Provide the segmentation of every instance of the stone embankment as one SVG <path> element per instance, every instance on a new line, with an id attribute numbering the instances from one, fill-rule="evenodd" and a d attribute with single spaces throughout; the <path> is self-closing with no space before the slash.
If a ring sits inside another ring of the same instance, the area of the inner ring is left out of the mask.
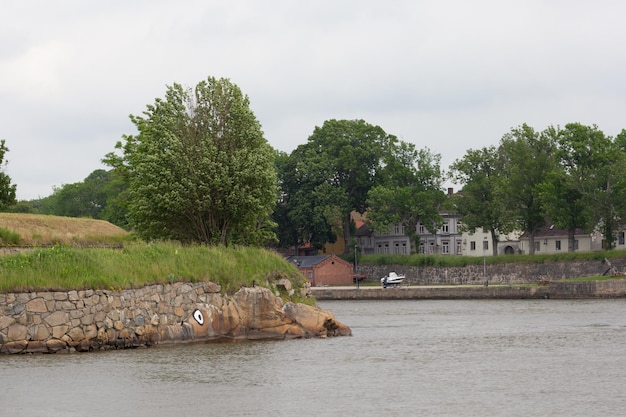
<path id="1" fill-rule="evenodd" d="M 387 288 L 363 286 L 359 288 L 353 287 L 312 287 L 311 292 L 319 300 L 385 300 L 418 299 L 556 299 L 626 298 L 626 279 L 609 279 L 611 280 L 568 282 L 551 282 L 546 285 L 536 286 L 501 285 L 458 285 L 436 286 L 409 286 L 405 285 Z"/>
<path id="2" fill-rule="evenodd" d="M 243 288 L 231 296 L 221 294 L 219 285 L 209 282 L 196 283 L 178 283 L 148 286 L 143 288 L 118 291 L 108 290 L 95 290 L 13 293 L 0 294 L 0 353 L 47 353 L 124 348 L 196 341 L 302 338 L 351 335 L 350 329 L 336 320 L 331 312 L 312 306 L 284 301 L 270 289 L 261 287 Z"/>
<path id="3" fill-rule="evenodd" d="M 618 271 L 626 271 L 626 258 L 610 259 L 610 265 L 601 260 L 567 261 L 536 263 L 527 263 L 477 264 L 458 267 L 416 266 L 392 265 L 378 265 L 362 264 L 358 266 L 357 274 L 368 276 L 367 281 L 377 281 L 382 277 L 393 271 L 406 276 L 404 283 L 412 285 L 480 285 L 487 279 L 490 284 L 529 284 L 590 276 L 598 276 L 606 273 L 609 268 L 613 267 Z"/>

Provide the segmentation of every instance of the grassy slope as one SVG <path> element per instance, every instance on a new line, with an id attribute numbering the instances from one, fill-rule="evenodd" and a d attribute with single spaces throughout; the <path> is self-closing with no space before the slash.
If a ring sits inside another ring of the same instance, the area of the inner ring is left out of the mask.
<path id="1" fill-rule="evenodd" d="M 250 286 L 255 282 L 262 286 L 269 278 L 289 277 L 295 287 L 303 286 L 305 279 L 294 266 L 287 263 L 281 256 L 262 249 L 242 247 L 215 247 L 197 246 L 185 247 L 172 243 L 157 243 L 153 244 L 135 243 L 127 245 L 122 249 L 84 249 L 61 246 L 39 249 L 25 253 L 0 257 L 0 292 L 75 289 L 113 289 L 136 288 L 149 284 L 179 281 L 212 281 L 220 284 L 224 293 L 232 293 L 243 286 Z"/>
<path id="2" fill-rule="evenodd" d="M 18 236 L 18 241 L 8 242 L 0 240 L 0 244 L 27 245 L 49 245 L 58 243 L 66 245 L 93 245 L 117 243 L 129 238 L 129 233 L 122 229 L 106 221 L 83 218 L 73 218 L 57 216 L 13 213 L 0 213 L 0 229 Z"/>
<path id="3" fill-rule="evenodd" d="M 182 280 L 191 281 L 209 280 L 221 284 L 223 292 L 231 293 L 254 282 L 262 286 L 268 278 L 288 277 L 296 287 L 303 285 L 305 280 L 293 265 L 288 264 L 282 257 L 266 250 L 240 247 L 236 248 L 195 246 L 185 247 L 172 243 L 146 244 L 132 240 L 128 232 L 105 221 L 88 219 L 41 215 L 0 213 L 0 231 L 18 237 L 19 242 L 13 242 L 12 245 L 55 245 L 20 253 L 0 256 L 0 292 L 21 291 L 83 289 L 113 289 L 134 288 L 149 284 L 170 282 Z M 86 248 L 87 246 L 124 242 L 124 249 Z M 7 244 L 0 233 L 0 246 Z"/>

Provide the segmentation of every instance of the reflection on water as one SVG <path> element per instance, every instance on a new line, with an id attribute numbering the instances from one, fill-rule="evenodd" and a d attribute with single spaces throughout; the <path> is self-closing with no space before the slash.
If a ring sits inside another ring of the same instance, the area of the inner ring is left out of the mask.
<path id="1" fill-rule="evenodd" d="M 626 406 L 626 394 L 623 385 L 626 366 L 626 300 L 576 301 L 533 300 L 525 301 L 339 301 L 319 303 L 352 328 L 354 336 L 329 339 L 236 343 L 201 344 L 79 354 L 0 356 L 0 375 L 3 387 L 0 391 L 0 416 L 161 416 L 184 415 L 279 416 L 397 416 L 418 415 L 441 416 L 563 416 L 622 415 Z"/>

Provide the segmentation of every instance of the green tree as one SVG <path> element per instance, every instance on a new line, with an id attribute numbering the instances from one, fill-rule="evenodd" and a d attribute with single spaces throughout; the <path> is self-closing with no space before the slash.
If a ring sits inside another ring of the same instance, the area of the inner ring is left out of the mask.
<path id="1" fill-rule="evenodd" d="M 367 219 L 372 224 L 375 231 L 387 233 L 394 224 L 402 224 L 404 233 L 409 237 L 411 253 L 416 253 L 419 246 L 418 224 L 423 223 L 433 234 L 441 224 L 442 219 L 440 213 L 446 196 L 442 190 L 443 176 L 440 166 L 440 155 L 431 153 L 428 148 L 417 150 L 414 145 L 401 141 L 391 152 L 383 173 L 384 180 L 383 184 L 373 187 L 368 194 L 368 208 Z"/>
<path id="2" fill-rule="evenodd" d="M 109 170 L 97 169 L 88 175 L 83 181 L 56 187 L 51 195 L 42 199 L 30 201 L 30 212 L 71 217 L 87 217 L 105 220 L 122 227 L 127 226 L 124 202 L 124 191 L 128 188 L 127 184 L 118 174 L 116 170 Z M 22 211 L 29 208 L 22 207 Z"/>
<path id="3" fill-rule="evenodd" d="M 579 125 L 574 125 L 577 131 L 583 131 L 587 136 L 587 144 L 583 148 L 582 153 L 587 152 L 591 157 L 594 169 L 586 177 L 586 184 L 585 193 L 589 200 L 593 221 L 604 236 L 604 247 L 609 250 L 614 248 L 617 237 L 617 233 L 623 225 L 626 218 L 626 179 L 624 175 L 626 171 L 626 154 L 623 147 L 624 141 L 624 130 L 615 139 L 605 136 L 595 125 L 590 127 Z"/>
<path id="4" fill-rule="evenodd" d="M 0 142 L 0 211 L 6 211 L 10 207 L 16 203 L 16 185 L 11 183 L 11 179 L 9 175 L 4 172 L 4 170 L 8 162 L 5 159 L 5 154 L 9 151 L 4 138 Z"/>
<path id="5" fill-rule="evenodd" d="M 351 213 L 355 211 L 363 214 L 367 207 L 367 194 L 372 187 L 378 184 L 386 151 L 397 138 L 384 132 L 382 128 L 371 125 L 362 120 L 328 120 L 320 127 L 316 127 L 306 143 L 291 152 L 289 166 L 292 173 L 284 185 L 289 198 L 287 205 L 290 221 L 297 225 L 300 243 L 310 238 L 318 246 L 330 241 L 329 235 L 337 232 L 341 233 L 346 243 L 345 249 L 348 253 L 352 232 Z"/>
<path id="6" fill-rule="evenodd" d="M 103 190 L 105 185 L 108 181 L 108 172 L 101 169 L 94 171 L 81 182 L 66 184 L 60 187 L 55 187 L 51 200 L 51 206 L 48 208 L 52 210 L 49 214 L 71 217 L 88 217 L 96 219 L 101 219 L 101 214 L 105 207 L 107 197 Z"/>
<path id="7" fill-rule="evenodd" d="M 153 105 L 148 105 L 143 116 L 130 116 L 139 134 L 125 136 L 125 143 L 119 142 L 117 148 L 122 150 L 123 155 L 108 154 L 104 160 L 127 178 L 129 184 L 128 197 L 128 215 L 130 223 L 139 235 L 147 239 L 173 239 L 185 242 L 201 242 L 207 244 L 260 244 L 274 238 L 270 216 L 277 200 L 277 179 L 274 164 L 274 152 L 263 136 L 260 125 L 249 106 L 249 100 L 231 80 L 210 78 L 187 90 L 177 83 L 168 87 L 164 99 L 158 98 Z"/>
<path id="8" fill-rule="evenodd" d="M 497 244 L 500 232 L 505 234 L 513 230 L 514 225 L 511 215 L 498 190 L 502 188 L 502 179 L 501 170 L 499 165 L 500 161 L 496 147 L 492 146 L 476 150 L 469 149 L 463 158 L 456 160 L 450 167 L 451 178 L 457 183 L 462 185 L 462 190 L 453 197 L 455 208 L 462 217 L 464 230 L 474 233 L 478 228 L 490 233 L 493 255 L 497 255 Z"/>
<path id="9" fill-rule="evenodd" d="M 108 170 L 107 181 L 103 186 L 102 191 L 106 197 L 106 203 L 101 213 L 101 219 L 108 221 L 123 228 L 128 229 L 129 225 L 127 217 L 128 203 L 129 199 L 128 194 L 129 185 L 124 176 L 120 174 L 117 169 Z"/>
<path id="10" fill-rule="evenodd" d="M 537 132 L 530 126 L 524 124 L 519 127 L 514 128 L 501 139 L 498 150 L 503 181 L 497 191 L 502 200 L 510 210 L 520 230 L 527 232 L 529 239 L 529 254 L 534 254 L 535 250 L 534 238 L 537 231 L 545 225 L 545 213 L 540 202 L 540 185 L 544 182 L 547 175 L 555 169 L 555 145 L 552 137 L 548 134 Z"/>
<path id="11" fill-rule="evenodd" d="M 547 215 L 558 227 L 568 231 L 568 251 L 572 253 L 575 249 L 575 237 L 576 229 L 581 229 L 587 232 L 591 231 L 595 224 L 593 217 L 593 203 L 590 198 L 595 187 L 594 183 L 598 176 L 597 170 L 602 168 L 602 153 L 605 153 L 608 144 L 602 132 L 598 130 L 596 126 L 590 127 L 575 123 L 569 123 L 562 129 L 548 128 L 546 133 L 555 139 L 557 146 L 555 154 L 557 164 L 554 170 L 548 174 L 544 183 L 540 185 L 540 198 Z"/>
<path id="12" fill-rule="evenodd" d="M 294 222 L 292 222 L 289 216 L 289 201 L 296 189 L 290 186 L 293 181 L 294 173 L 293 168 L 290 164 L 291 160 L 288 153 L 276 150 L 275 153 L 275 163 L 278 180 L 278 184 L 280 192 L 277 205 L 272 214 L 272 219 L 277 225 L 277 246 L 284 249 L 289 248 L 296 248 L 299 244 L 298 237 L 299 239 L 298 228 Z"/>
<path id="13" fill-rule="evenodd" d="M 617 147 L 618 150 L 622 152 L 626 152 L 626 129 L 622 129 L 622 130 L 615 138 L 614 142 Z"/>

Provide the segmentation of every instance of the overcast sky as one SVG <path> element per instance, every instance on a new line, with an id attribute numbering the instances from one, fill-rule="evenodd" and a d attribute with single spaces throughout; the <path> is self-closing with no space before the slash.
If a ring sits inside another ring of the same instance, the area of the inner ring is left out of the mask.
<path id="1" fill-rule="evenodd" d="M 18 200 L 50 196 L 54 187 L 81 181 L 95 169 L 104 168 L 100 161 L 123 135 L 137 132 L 127 116 L 140 114 L 174 82 L 191 87 L 210 76 L 230 78 L 248 97 L 270 145 L 288 153 L 306 141 L 315 127 L 330 119 L 363 119 L 406 141 L 441 155 L 444 169 L 468 150 L 496 144 L 511 128 L 526 123 L 538 130 L 571 122 L 596 125 L 608 135 L 616 136 L 626 125 L 626 2 L 603 0 L 493 0 L 439 0 L 279 1 L 234 0 L 146 1 L 27 0 L 2 3 L 0 33 L 0 135 L 9 147 L 7 172 L 17 186 Z"/>

